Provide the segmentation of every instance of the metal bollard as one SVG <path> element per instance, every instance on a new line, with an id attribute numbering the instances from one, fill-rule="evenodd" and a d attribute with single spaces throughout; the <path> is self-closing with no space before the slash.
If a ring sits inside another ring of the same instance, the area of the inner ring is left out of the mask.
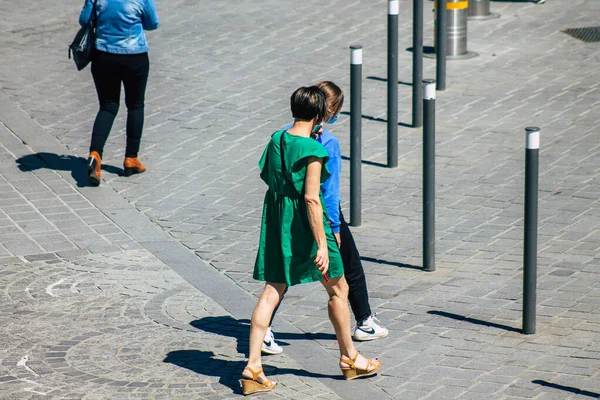
<path id="1" fill-rule="evenodd" d="M 431 79 L 423 80 L 423 196 L 423 270 L 430 272 L 435 271 L 435 103 L 436 81 Z"/>
<path id="2" fill-rule="evenodd" d="M 490 0 L 469 0 L 467 15 L 469 20 L 486 20 L 498 18 L 500 17 L 500 14 L 490 12 Z"/>
<path id="3" fill-rule="evenodd" d="M 537 239 L 538 217 L 538 177 L 539 155 L 539 143 L 540 129 L 536 127 L 526 127 L 526 134 L 525 180 L 524 223 L 524 267 L 523 290 L 523 334 L 534 334 L 536 330 L 536 298 L 537 264 Z"/>
<path id="4" fill-rule="evenodd" d="M 351 159 L 350 172 L 350 226 L 361 226 L 361 171 L 362 155 L 361 157 L 362 135 L 361 129 L 362 125 L 362 64 L 363 54 L 361 45 L 352 45 L 350 48 L 351 56 L 350 79 L 350 135 L 351 139 L 350 146 L 350 155 Z"/>
<path id="5" fill-rule="evenodd" d="M 413 0 L 413 52 L 412 99 L 412 127 L 416 128 L 422 126 L 422 98 L 423 94 L 420 82 L 422 82 L 423 68 L 423 0 Z"/>
<path id="6" fill-rule="evenodd" d="M 446 60 L 448 53 L 447 49 L 448 43 L 448 33 L 447 24 L 448 20 L 447 15 L 447 0 L 437 0 L 434 4 L 437 5 L 439 1 L 439 9 L 436 15 L 434 29 L 435 27 L 434 43 L 434 47 L 436 47 L 436 68 L 437 90 L 443 91 L 446 87 Z"/>
<path id="7" fill-rule="evenodd" d="M 389 0 L 388 5 L 388 62 L 387 66 L 388 72 L 387 82 L 388 98 L 387 127 L 387 167 L 393 168 L 398 166 L 398 24 L 399 0 Z"/>
<path id="8" fill-rule="evenodd" d="M 438 0 L 434 4 L 435 19 L 434 26 L 437 32 L 437 25 L 446 23 L 447 36 L 446 49 L 446 54 L 448 59 L 469 59 L 477 56 L 478 54 L 467 50 L 467 9 L 469 2 L 468 0 Z M 442 46 L 444 45 L 441 41 L 438 33 L 434 37 L 434 47 L 438 54 L 438 43 Z M 442 20 L 443 9 L 441 4 L 446 1 L 446 8 L 447 18 Z M 438 82 L 438 90 L 443 90 L 439 80 Z M 441 46 L 440 50 L 443 50 Z"/>

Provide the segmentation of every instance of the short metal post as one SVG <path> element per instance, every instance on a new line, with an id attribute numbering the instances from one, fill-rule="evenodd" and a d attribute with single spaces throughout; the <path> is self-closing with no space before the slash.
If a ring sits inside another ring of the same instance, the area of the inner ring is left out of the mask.
<path id="1" fill-rule="evenodd" d="M 437 59 L 438 90 L 444 90 L 447 85 L 439 80 L 446 77 L 446 60 L 471 59 L 479 54 L 467 50 L 467 44 L 468 22 L 467 14 L 470 1 L 464 0 L 441 0 L 439 3 L 435 2 L 435 32 L 434 41 L 435 55 Z M 441 35 L 445 36 L 445 41 L 441 41 Z M 442 9 L 442 1 L 446 6 Z M 429 57 L 429 53 L 423 56 Z M 445 57 L 441 56 L 445 53 Z"/>
<path id="2" fill-rule="evenodd" d="M 387 65 L 388 73 L 387 81 L 388 99 L 387 126 L 387 167 L 392 168 L 397 167 L 398 163 L 398 24 L 399 0 L 389 0 L 388 5 L 388 61 Z"/>
<path id="3" fill-rule="evenodd" d="M 427 79 L 423 81 L 423 269 L 426 271 L 435 271 L 435 100 L 436 84 L 435 80 Z"/>
<path id="4" fill-rule="evenodd" d="M 351 159 L 350 172 L 350 226 L 361 226 L 361 168 L 362 158 L 361 154 L 362 138 L 362 134 L 361 130 L 362 124 L 362 65 L 363 53 L 361 45 L 353 45 L 349 47 L 351 52 L 350 89 L 350 155 Z"/>
<path id="5" fill-rule="evenodd" d="M 423 117 L 422 112 L 422 105 L 423 93 L 421 85 L 423 72 L 423 0 L 413 0 L 413 42 L 412 46 L 413 50 L 413 54 L 412 99 L 412 126 L 415 128 L 422 126 Z"/>
<path id="6" fill-rule="evenodd" d="M 447 0 L 437 0 L 437 6 L 436 11 L 437 15 L 436 20 L 436 45 L 435 43 L 436 51 L 436 72 L 437 90 L 442 91 L 446 89 L 446 67 L 447 45 L 448 30 L 447 25 L 448 14 L 447 9 Z"/>
<path id="7" fill-rule="evenodd" d="M 540 129 L 536 127 L 525 127 L 526 136 L 525 175 L 524 226 L 524 265 L 523 298 L 523 334 L 534 334 L 536 330 L 536 293 L 537 271 L 537 239 L 538 217 L 538 178 Z"/>
<path id="8" fill-rule="evenodd" d="M 469 20 L 487 20 L 501 17 L 500 14 L 492 13 L 490 9 L 490 0 L 468 0 L 468 11 L 467 15 Z"/>

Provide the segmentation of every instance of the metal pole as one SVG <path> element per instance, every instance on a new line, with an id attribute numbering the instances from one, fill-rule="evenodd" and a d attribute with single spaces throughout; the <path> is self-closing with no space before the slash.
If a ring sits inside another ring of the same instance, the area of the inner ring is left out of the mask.
<path id="1" fill-rule="evenodd" d="M 497 13 L 492 13 L 490 7 L 490 0 L 468 0 L 468 20 L 486 20 L 498 18 L 501 16 Z"/>
<path id="2" fill-rule="evenodd" d="M 525 178 L 524 225 L 524 270 L 523 293 L 523 334 L 534 334 L 536 330 L 536 292 L 537 270 L 537 238 L 538 216 L 538 177 L 539 155 L 539 136 L 540 129 L 536 127 L 526 127 L 526 134 Z"/>
<path id="3" fill-rule="evenodd" d="M 350 138 L 351 136 L 350 149 L 351 162 L 350 169 L 350 226 L 361 226 L 361 164 L 362 160 L 361 151 L 362 140 L 361 136 L 362 112 L 362 65 L 363 53 L 361 45 L 353 45 L 349 47 L 351 52 L 350 83 Z"/>
<path id="4" fill-rule="evenodd" d="M 469 0 L 468 9 L 468 17 L 480 17 L 487 16 L 491 13 L 490 10 L 490 0 Z"/>
<path id="5" fill-rule="evenodd" d="M 437 90 L 442 91 L 446 89 L 446 67 L 447 45 L 448 30 L 447 27 L 448 14 L 447 9 L 447 0 L 437 0 L 436 17 L 436 72 Z"/>
<path id="6" fill-rule="evenodd" d="M 388 5 L 388 62 L 387 66 L 388 72 L 387 86 L 388 92 L 387 135 L 387 167 L 393 168 L 398 166 L 398 24 L 399 0 L 389 0 Z"/>
<path id="7" fill-rule="evenodd" d="M 435 98 L 436 84 L 435 80 L 427 79 L 423 81 L 423 269 L 426 271 L 435 271 Z"/>
<path id="8" fill-rule="evenodd" d="M 416 128 L 422 126 L 423 121 L 422 108 L 423 94 L 421 86 L 423 71 L 423 0 L 413 0 L 413 60 L 412 95 L 412 126 Z"/>

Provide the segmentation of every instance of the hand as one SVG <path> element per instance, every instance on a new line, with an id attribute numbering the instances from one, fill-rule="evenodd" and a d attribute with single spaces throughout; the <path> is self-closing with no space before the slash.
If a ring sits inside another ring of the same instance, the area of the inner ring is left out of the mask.
<path id="1" fill-rule="evenodd" d="M 314 262 L 317 267 L 321 272 L 324 277 L 326 275 L 329 267 L 329 262 L 328 251 L 326 247 L 317 250 L 317 253 Z"/>
<path id="2" fill-rule="evenodd" d="M 340 233 L 334 233 L 334 236 L 336 240 L 338 247 L 339 249 L 341 246 L 341 240 Z"/>

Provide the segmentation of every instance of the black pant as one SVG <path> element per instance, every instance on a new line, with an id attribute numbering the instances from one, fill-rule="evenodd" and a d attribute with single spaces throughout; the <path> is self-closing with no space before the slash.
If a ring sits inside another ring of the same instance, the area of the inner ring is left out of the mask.
<path id="1" fill-rule="evenodd" d="M 344 272 L 349 288 L 349 300 L 352 311 L 358 323 L 367 318 L 371 315 L 367 286 L 364 271 L 358 250 L 351 232 L 340 209 L 340 251 L 344 268 Z"/>
<path id="2" fill-rule="evenodd" d="M 133 54 L 113 54 L 96 50 L 93 56 L 91 70 L 99 101 L 100 108 L 97 114 L 93 127 L 90 151 L 96 151 L 102 156 L 104 146 L 108 137 L 119 108 L 121 84 L 122 81 L 125 92 L 125 103 L 128 110 L 126 128 L 127 139 L 125 157 L 137 157 L 139 150 L 143 127 L 144 117 L 144 107 L 145 93 L 149 70 L 149 59 L 147 53 Z"/>
<path id="3" fill-rule="evenodd" d="M 348 296 L 351 308 L 357 322 L 360 323 L 371 315 L 366 279 L 358 250 L 349 227 L 340 209 L 340 252 L 343 262 L 344 274 L 348 283 L 349 289 L 349 294 Z M 270 325 L 272 325 L 274 317 L 279 307 L 278 304 L 271 318 Z M 284 294 L 284 296 L 287 291 L 287 287 Z"/>

